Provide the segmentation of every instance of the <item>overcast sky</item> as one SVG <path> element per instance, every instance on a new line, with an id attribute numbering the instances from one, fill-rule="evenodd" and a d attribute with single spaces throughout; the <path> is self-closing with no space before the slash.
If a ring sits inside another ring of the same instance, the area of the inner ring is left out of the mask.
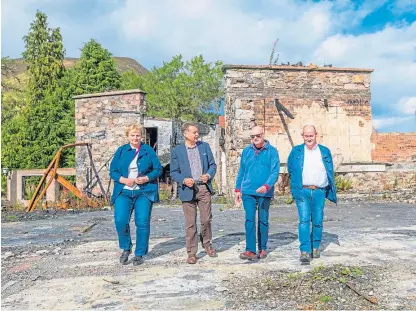
<path id="1" fill-rule="evenodd" d="M 48 15 L 50 27 L 61 27 L 67 57 L 79 57 L 81 46 L 93 37 L 116 56 L 132 57 L 147 68 L 160 65 L 176 54 L 181 54 L 187 59 L 202 53 L 207 61 L 219 60 L 229 64 L 267 64 L 274 39 L 279 38 L 278 48 L 280 62 L 294 62 L 313 63 L 318 65 L 331 64 L 337 67 L 350 67 L 373 68 L 371 89 L 374 126 L 380 131 L 416 131 L 416 0 L 380 0 L 358 1 L 344 0 L 326 1 L 280 0 L 136 0 L 2 0 L 2 25 L 1 40 L 2 56 L 20 57 L 24 49 L 22 38 L 28 30 L 38 8 Z"/>

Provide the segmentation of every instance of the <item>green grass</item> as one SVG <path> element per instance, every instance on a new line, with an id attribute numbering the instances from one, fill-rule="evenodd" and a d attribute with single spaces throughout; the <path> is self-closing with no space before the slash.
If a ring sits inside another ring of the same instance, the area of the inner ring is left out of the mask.
<path id="1" fill-rule="evenodd" d="M 332 299 L 332 297 L 328 295 L 323 295 L 325 296 L 321 296 L 319 299 L 321 302 L 326 303 L 330 302 Z"/>

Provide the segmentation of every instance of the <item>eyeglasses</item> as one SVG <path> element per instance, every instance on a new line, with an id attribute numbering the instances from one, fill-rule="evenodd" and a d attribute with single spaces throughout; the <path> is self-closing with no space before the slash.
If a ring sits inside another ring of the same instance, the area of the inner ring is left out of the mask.
<path id="1" fill-rule="evenodd" d="M 261 138 L 263 134 L 258 134 L 254 135 L 250 135 L 251 139 L 257 138 Z"/>

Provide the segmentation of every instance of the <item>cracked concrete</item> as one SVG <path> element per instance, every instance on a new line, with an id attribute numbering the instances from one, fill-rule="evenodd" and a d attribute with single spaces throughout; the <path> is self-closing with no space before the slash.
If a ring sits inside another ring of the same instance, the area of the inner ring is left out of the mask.
<path id="1" fill-rule="evenodd" d="M 300 266 L 298 262 L 297 213 L 295 205 L 275 206 L 270 210 L 270 224 L 269 255 L 267 259 L 255 262 L 241 261 L 238 256 L 245 246 L 244 235 L 244 214 L 242 210 L 221 210 L 220 206 L 213 206 L 213 224 L 214 244 L 219 254 L 219 258 L 210 258 L 201 250 L 198 263 L 192 266 L 185 263 L 186 257 L 182 208 L 155 207 L 152 216 L 150 251 L 143 265 L 136 267 L 131 265 L 121 266 L 118 262 L 119 254 L 111 211 L 101 211 L 62 216 L 56 219 L 9 223 L 2 224 L 2 306 L 5 310 L 40 309 L 227 309 L 231 298 L 223 293 L 230 291 L 226 281 L 232 276 L 241 276 L 242 280 L 256 276 L 259 272 L 290 271 L 308 271 L 319 265 L 331 266 L 337 264 L 349 265 L 391 267 L 391 282 L 384 283 L 375 291 L 375 295 L 384 295 L 385 307 L 394 309 L 416 307 L 416 258 L 416 206 L 407 204 L 350 204 L 328 205 L 325 210 L 325 219 L 321 258 L 312 261 L 311 266 Z M 92 223 L 97 224 L 88 231 L 83 233 Z M 4 257 L 5 252 L 12 252 L 13 256 Z"/>

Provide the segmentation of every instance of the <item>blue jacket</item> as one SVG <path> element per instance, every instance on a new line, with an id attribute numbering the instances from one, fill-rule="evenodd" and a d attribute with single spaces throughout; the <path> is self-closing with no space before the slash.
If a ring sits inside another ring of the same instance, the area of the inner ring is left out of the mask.
<path id="1" fill-rule="evenodd" d="M 193 200 L 194 193 L 193 189 L 186 186 L 183 182 L 185 178 L 192 178 L 192 174 L 185 144 L 180 144 L 173 149 L 171 153 L 170 169 L 170 173 L 173 180 L 178 183 L 179 187 L 179 199 L 182 201 L 189 201 Z M 207 185 L 211 193 L 213 193 L 212 181 L 215 175 L 216 171 L 216 165 L 215 160 L 210 147 L 208 143 L 204 142 L 198 141 L 197 146 L 200 155 L 202 166 L 203 174 L 209 174 L 211 178 L 207 183 Z"/>
<path id="2" fill-rule="evenodd" d="M 294 199 L 300 199 L 303 186 L 302 180 L 302 176 L 304 161 L 304 151 L 305 145 L 301 144 L 293 148 L 289 156 L 287 164 L 288 171 L 290 175 L 290 184 L 292 195 Z M 327 189 L 326 198 L 331 201 L 335 203 L 337 202 L 333 163 L 332 156 L 330 151 L 326 146 L 318 145 L 321 152 L 322 158 L 323 163 L 325 167 L 329 184 Z"/>
<path id="3" fill-rule="evenodd" d="M 261 150 L 257 150 L 253 144 L 248 145 L 242 152 L 239 169 L 236 182 L 236 191 L 240 191 L 242 194 L 246 194 L 259 196 L 270 197 L 274 197 L 274 185 L 278 179 L 280 168 L 280 162 L 277 149 L 271 145 L 267 140 L 266 143 Z M 264 184 L 269 190 L 263 194 L 257 193 L 256 190 Z"/>
<path id="4" fill-rule="evenodd" d="M 150 201 L 155 202 L 159 201 L 158 186 L 157 179 L 162 173 L 162 166 L 154 150 L 148 145 L 141 143 L 141 146 L 137 161 L 138 165 L 139 176 L 148 176 L 149 180 L 147 183 L 140 185 L 139 191 L 143 192 L 148 197 Z M 110 165 L 110 178 L 114 180 L 114 188 L 110 203 L 113 204 L 125 185 L 119 182 L 120 177 L 128 178 L 128 169 L 131 162 L 134 159 L 136 151 L 131 148 L 130 144 L 126 144 L 117 148 Z"/>

